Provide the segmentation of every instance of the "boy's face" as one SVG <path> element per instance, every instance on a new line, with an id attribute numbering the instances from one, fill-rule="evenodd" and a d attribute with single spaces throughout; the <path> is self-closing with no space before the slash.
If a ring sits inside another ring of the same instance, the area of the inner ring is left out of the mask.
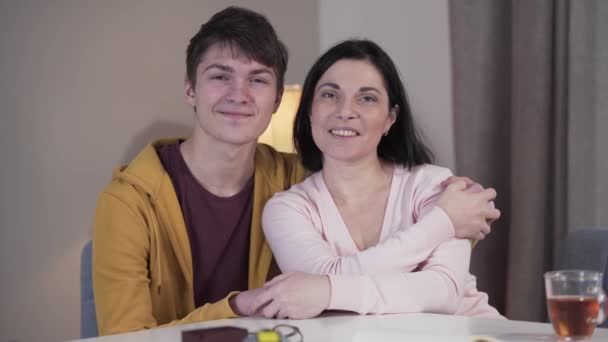
<path id="1" fill-rule="evenodd" d="M 195 108 L 198 127 L 202 134 L 220 142 L 239 145 L 255 142 L 267 127 L 273 114 L 278 107 L 282 93 L 277 92 L 277 78 L 273 69 L 246 57 L 236 48 L 225 45 L 215 44 L 208 49 L 201 59 L 196 72 L 196 85 L 192 85 L 190 81 L 186 80 L 186 98 L 188 103 Z"/>

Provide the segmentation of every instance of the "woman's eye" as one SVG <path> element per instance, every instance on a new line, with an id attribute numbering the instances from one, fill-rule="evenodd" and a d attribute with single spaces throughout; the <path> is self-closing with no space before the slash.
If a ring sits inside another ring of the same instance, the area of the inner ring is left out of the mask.
<path id="1" fill-rule="evenodd" d="M 361 97 L 361 100 L 366 103 L 373 103 L 377 101 L 375 97 L 370 95 L 365 95 Z"/>
<path id="2" fill-rule="evenodd" d="M 321 94 L 321 96 L 322 98 L 331 99 L 335 98 L 335 94 L 330 92 L 325 92 Z"/>

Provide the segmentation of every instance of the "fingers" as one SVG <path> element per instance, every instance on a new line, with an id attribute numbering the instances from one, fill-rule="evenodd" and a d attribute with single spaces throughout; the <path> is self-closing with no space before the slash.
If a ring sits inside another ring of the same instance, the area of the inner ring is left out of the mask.
<path id="1" fill-rule="evenodd" d="M 487 202 L 493 201 L 496 198 L 497 194 L 494 188 L 489 188 L 485 190 L 480 192 L 477 194 L 479 197 L 480 198 Z"/>
<path id="2" fill-rule="evenodd" d="M 454 176 L 450 176 L 440 183 L 441 186 L 445 188 L 446 187 L 452 183 L 455 178 Z"/>
<path id="3" fill-rule="evenodd" d="M 500 218 L 501 214 L 500 210 L 496 209 L 492 204 L 492 206 L 488 206 L 483 212 L 482 214 L 485 219 L 485 222 L 489 225 L 490 225 L 494 222 Z M 492 203 L 491 201 L 490 204 Z"/>
<path id="4" fill-rule="evenodd" d="M 260 294 L 256 296 L 252 302 L 251 306 L 250 311 L 255 313 L 256 312 L 260 311 L 263 307 L 267 305 L 272 301 L 274 297 L 274 293 L 272 291 L 264 289 L 264 291 L 260 292 Z"/>
<path id="5" fill-rule="evenodd" d="M 477 183 L 474 183 L 470 185 L 469 184 L 466 190 L 466 192 L 471 193 L 476 193 L 484 191 L 484 189 L 481 185 Z"/>
<path id="6" fill-rule="evenodd" d="M 467 187 L 475 183 L 470 179 L 467 177 L 450 176 L 440 184 L 444 187 L 446 187 L 453 183 L 460 181 L 464 181 Z"/>
<path id="7" fill-rule="evenodd" d="M 277 313 L 276 318 L 281 319 L 286 319 L 290 318 L 288 312 L 284 308 L 280 308 Z"/>
<path id="8" fill-rule="evenodd" d="M 496 209 L 494 204 L 493 199 L 495 199 L 497 194 L 495 190 L 491 188 L 488 189 L 479 194 L 484 202 L 489 198 L 490 199 L 486 206 L 486 209 L 483 214 L 487 223 L 491 224 L 495 221 L 500 218 L 501 214 L 500 210 Z"/>
<path id="9" fill-rule="evenodd" d="M 278 303 L 274 300 L 270 302 L 264 307 L 260 309 L 260 315 L 266 318 L 275 318 L 279 312 L 280 307 Z"/>
<path id="10" fill-rule="evenodd" d="M 286 274 L 282 274 L 275 277 L 271 280 L 265 283 L 264 286 L 266 288 L 272 287 L 274 285 L 288 278 L 293 274 L 291 273 L 284 273 Z"/>
<path id="11" fill-rule="evenodd" d="M 499 210 L 495 208 L 488 208 L 485 213 L 485 216 L 486 220 L 491 220 L 492 222 L 500 218 L 501 214 L 500 210 Z"/>
<path id="12" fill-rule="evenodd" d="M 488 215 L 487 214 L 488 218 L 486 218 L 486 222 L 490 225 L 500 218 L 501 214 L 500 210 L 492 208 L 493 213 L 492 213 Z M 492 203 L 491 201 L 490 203 Z"/>
<path id="13" fill-rule="evenodd" d="M 486 223 L 482 225 L 481 229 L 481 233 L 485 236 L 486 236 L 491 232 L 491 228 L 489 224 Z"/>
<path id="14" fill-rule="evenodd" d="M 457 181 L 452 183 L 447 186 L 446 189 L 448 191 L 463 191 L 465 190 L 467 186 L 465 182 L 461 180 L 459 180 Z"/>

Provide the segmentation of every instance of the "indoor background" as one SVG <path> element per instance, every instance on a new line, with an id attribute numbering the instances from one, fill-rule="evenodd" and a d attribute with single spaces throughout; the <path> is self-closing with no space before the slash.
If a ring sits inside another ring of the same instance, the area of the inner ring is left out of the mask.
<path id="1" fill-rule="evenodd" d="M 479 287 L 490 294 L 492 303 L 511 318 L 542 321 L 542 270 L 553 267 L 558 248 L 553 245 L 568 231 L 585 226 L 608 227 L 607 183 L 607 138 L 608 51 L 606 40 L 608 9 L 605 2 L 593 1 L 560 9 L 565 1 L 476 1 L 420 0 L 398 1 L 327 0 L 305 1 L 193 1 L 60 0 L 54 1 L 0 0 L 0 145 L 3 151 L 0 173 L 0 341 L 54 341 L 78 338 L 80 319 L 80 254 L 85 243 L 91 239 L 93 214 L 97 196 L 110 179 L 112 168 L 127 162 L 149 141 L 162 137 L 188 135 L 193 115 L 184 100 L 185 49 L 190 38 L 212 14 L 230 4 L 242 5 L 266 14 L 291 52 L 286 84 L 300 84 L 317 56 L 339 40 L 354 37 L 372 38 L 387 50 L 401 71 L 417 123 L 436 157 L 436 163 L 498 189 L 503 218 L 494 227 L 494 233 L 474 250 L 472 272 L 479 276 Z M 516 244 L 527 251 L 541 249 L 541 261 L 537 268 L 527 269 Z M 535 310 L 518 311 L 519 294 L 529 290 L 539 298 L 530 301 Z M 565 37 L 565 61 L 537 50 L 556 51 L 555 37 Z M 547 94 L 539 99 L 526 99 L 528 93 Z M 565 34 L 558 25 L 565 15 L 567 24 Z M 527 203 L 552 203 L 531 209 Z M 557 181 L 562 192 L 549 191 Z M 563 103 L 564 87 L 570 101 Z M 543 76 L 533 74 L 546 66 Z M 526 70 L 517 69 L 531 61 Z M 541 197 L 525 197 L 532 192 Z"/>

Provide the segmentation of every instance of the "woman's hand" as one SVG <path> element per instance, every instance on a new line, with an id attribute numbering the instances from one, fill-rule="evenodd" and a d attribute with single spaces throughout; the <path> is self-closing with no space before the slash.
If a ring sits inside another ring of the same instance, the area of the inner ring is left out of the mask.
<path id="1" fill-rule="evenodd" d="M 446 180 L 442 184 L 451 182 L 445 189 L 438 201 L 437 205 L 443 209 L 449 216 L 454 226 L 455 234 L 455 238 L 464 238 L 481 240 L 491 232 L 490 224 L 500 217 L 500 211 L 493 206 L 492 202 L 496 197 L 496 191 L 491 188 L 485 190 L 478 184 L 471 181 L 467 178 L 457 177 L 459 178 Z"/>
<path id="2" fill-rule="evenodd" d="M 240 316 L 254 316 L 259 308 L 260 304 L 256 304 L 256 300 L 268 290 L 263 288 L 259 288 L 255 289 L 241 292 L 229 299 L 229 303 L 234 313 Z"/>
<path id="3" fill-rule="evenodd" d="M 467 187 L 466 190 L 468 192 L 480 192 L 484 190 L 483 186 L 467 177 L 457 176 L 451 176 L 442 182 L 441 181 L 441 186 L 445 188 L 450 185 L 458 181 L 464 181 Z M 490 225 L 500 217 L 500 215 L 497 217 L 488 219 L 487 221 L 489 225 Z M 489 204 L 491 208 L 495 208 L 493 200 Z"/>
<path id="4" fill-rule="evenodd" d="M 259 307 L 256 314 L 268 318 L 278 318 L 305 319 L 317 316 L 329 307 L 330 299 L 330 284 L 329 277 L 324 275 L 315 275 L 297 272 L 299 273 L 288 273 L 280 275 L 267 282 L 263 288 L 265 292 L 259 296 L 252 306 Z"/>

